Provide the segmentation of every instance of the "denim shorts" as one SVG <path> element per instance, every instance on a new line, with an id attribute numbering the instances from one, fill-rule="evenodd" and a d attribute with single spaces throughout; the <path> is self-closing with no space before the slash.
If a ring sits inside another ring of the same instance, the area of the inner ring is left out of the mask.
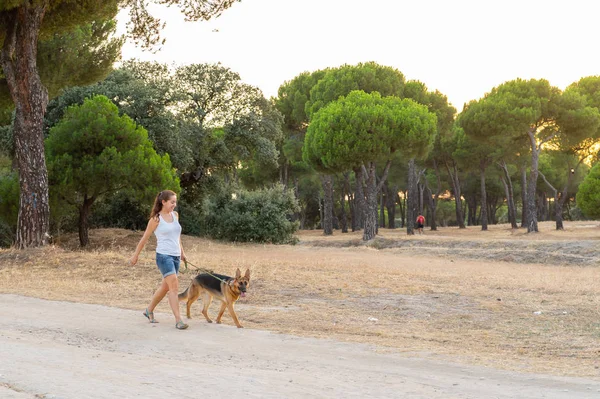
<path id="1" fill-rule="evenodd" d="M 173 274 L 177 274 L 179 270 L 180 262 L 180 256 L 174 256 L 156 253 L 156 261 L 158 268 L 162 274 L 163 278 Z"/>

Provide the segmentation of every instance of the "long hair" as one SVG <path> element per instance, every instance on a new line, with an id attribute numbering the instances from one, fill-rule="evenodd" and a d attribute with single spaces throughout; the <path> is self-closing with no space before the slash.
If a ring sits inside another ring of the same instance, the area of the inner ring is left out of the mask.
<path id="1" fill-rule="evenodd" d="M 162 209 L 162 201 L 167 201 L 171 199 L 172 197 L 176 195 L 176 193 L 170 190 L 164 190 L 159 193 L 156 198 L 150 215 L 150 218 L 158 218 L 158 215 Z"/>

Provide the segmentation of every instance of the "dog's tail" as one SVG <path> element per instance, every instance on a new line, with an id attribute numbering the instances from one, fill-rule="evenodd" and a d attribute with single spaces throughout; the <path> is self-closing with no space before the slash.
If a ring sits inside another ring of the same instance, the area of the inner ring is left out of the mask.
<path id="1" fill-rule="evenodd" d="M 186 301 L 188 298 L 188 293 L 191 286 L 191 283 L 190 286 L 187 287 L 185 291 L 179 294 L 178 295 L 178 300 L 181 301 Z"/>

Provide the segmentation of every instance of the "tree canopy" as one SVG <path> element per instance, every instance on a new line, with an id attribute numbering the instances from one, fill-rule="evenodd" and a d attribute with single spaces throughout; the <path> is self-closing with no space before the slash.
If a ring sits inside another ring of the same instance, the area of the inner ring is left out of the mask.
<path id="1" fill-rule="evenodd" d="M 90 99 L 86 99 L 82 105 L 70 107 L 61 121 L 51 129 L 50 134 L 46 142 L 49 176 L 53 192 L 61 201 L 78 207 L 80 211 L 80 241 L 82 246 L 87 245 L 87 220 L 92 204 L 100 197 L 116 192 L 129 196 L 138 197 L 151 201 L 159 191 L 166 189 L 179 190 L 179 182 L 173 169 L 168 155 L 160 156 L 155 152 L 144 128 L 135 124 L 128 116 L 119 116 L 118 108 L 105 96 L 96 96 Z"/>

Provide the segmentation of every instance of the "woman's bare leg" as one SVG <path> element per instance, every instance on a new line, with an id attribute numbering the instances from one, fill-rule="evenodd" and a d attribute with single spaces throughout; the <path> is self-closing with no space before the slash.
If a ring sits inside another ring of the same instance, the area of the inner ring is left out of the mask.
<path id="1" fill-rule="evenodd" d="M 155 292 L 153 296 L 150 304 L 147 308 L 149 312 L 153 312 L 153 311 L 158 304 L 165 296 L 169 290 L 168 284 L 166 282 L 164 278 L 160 286 Z"/>
<path id="2" fill-rule="evenodd" d="M 168 287 L 168 300 L 176 320 L 177 323 L 183 319 L 181 319 L 178 296 L 179 285 L 176 273 L 163 278 Z"/>

